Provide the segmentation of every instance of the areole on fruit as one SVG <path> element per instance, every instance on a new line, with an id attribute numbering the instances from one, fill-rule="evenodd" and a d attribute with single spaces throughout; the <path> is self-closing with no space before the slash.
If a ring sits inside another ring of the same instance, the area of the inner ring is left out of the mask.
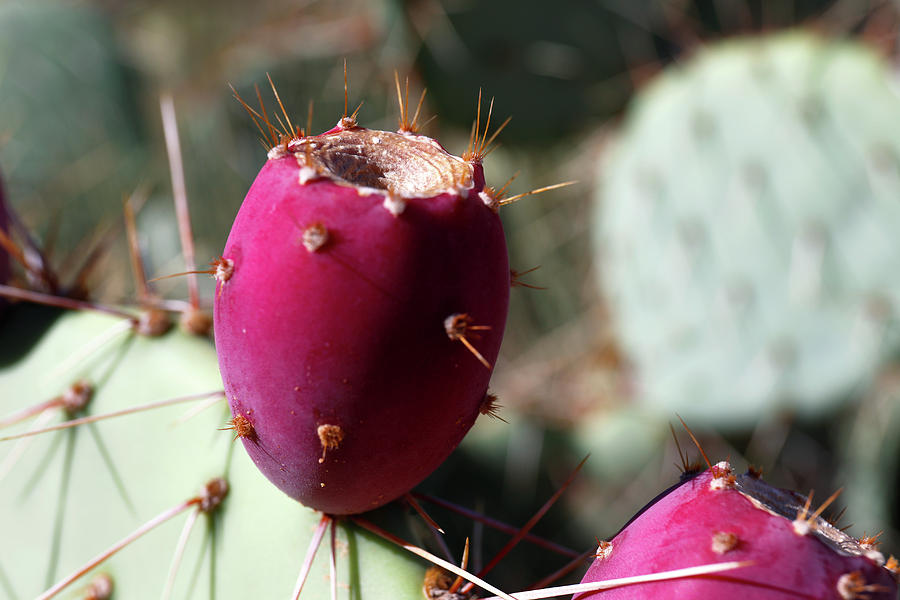
<path id="1" fill-rule="evenodd" d="M 507 311 L 510 277 L 503 230 L 492 199 L 485 191 L 481 161 L 487 136 L 473 135 L 476 147 L 469 160 L 451 155 L 433 139 L 417 134 L 404 115 L 399 132 L 376 131 L 357 126 L 354 116 L 344 116 L 333 129 L 317 136 L 304 136 L 292 127 L 273 143 L 267 161 L 247 195 L 233 225 L 220 264 L 229 264 L 229 277 L 218 279 L 214 314 L 217 351 L 227 394 L 242 442 L 259 469 L 287 495 L 328 514 L 353 514 L 377 507 L 404 494 L 436 468 L 456 446 L 477 418 L 499 350 Z M 463 315 L 466 327 L 447 330 L 446 321 Z"/>

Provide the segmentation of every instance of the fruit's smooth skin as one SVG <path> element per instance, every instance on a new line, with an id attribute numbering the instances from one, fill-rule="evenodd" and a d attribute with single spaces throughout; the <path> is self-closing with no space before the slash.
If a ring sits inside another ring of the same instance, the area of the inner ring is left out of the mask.
<path id="1" fill-rule="evenodd" d="M 335 128 L 319 136 L 292 140 L 273 148 L 237 215 L 223 253 L 214 310 L 216 346 L 225 387 L 245 448 L 261 471 L 283 491 L 304 504 L 330 514 L 349 514 L 370 510 L 402 495 L 433 471 L 458 444 L 479 414 L 505 325 L 510 282 L 505 240 L 495 203 L 485 191 L 481 163 L 451 156 L 430 137 L 366 130 L 345 119 Z"/>
<path id="2" fill-rule="evenodd" d="M 598 555 L 582 581 L 590 582 L 729 561 L 753 561 L 742 568 L 713 575 L 632 585 L 601 592 L 578 594 L 572 600 L 646 600 L 658 598 L 739 598 L 743 600 L 862 600 L 894 600 L 897 596 L 897 585 L 893 574 L 884 567 L 884 558 L 869 541 L 852 538 L 812 513 L 816 509 L 802 510 L 807 499 L 796 493 L 770 486 L 753 473 L 735 476 L 727 462 L 723 462 L 684 482 L 644 510 L 610 541 L 601 544 Z"/>

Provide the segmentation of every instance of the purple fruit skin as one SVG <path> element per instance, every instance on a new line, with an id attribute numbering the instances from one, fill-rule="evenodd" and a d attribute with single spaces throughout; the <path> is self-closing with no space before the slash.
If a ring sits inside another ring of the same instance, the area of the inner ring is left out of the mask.
<path id="1" fill-rule="evenodd" d="M 241 441 L 260 470 L 279 488 L 302 503 L 329 514 L 350 514 L 372 509 L 406 493 L 443 462 L 475 422 L 492 373 L 458 341 L 450 340 L 443 321 L 452 314 L 467 313 L 474 324 L 491 328 L 469 333 L 468 338 L 492 366 L 496 362 L 507 313 L 510 280 L 505 240 L 500 219 L 476 194 L 484 187 L 480 164 L 473 165 L 475 186 L 466 193 L 409 199 L 403 212 L 395 217 L 383 205 L 383 194 L 362 195 L 352 187 L 321 178 L 299 185 L 297 160 L 291 156 L 269 160 L 253 184 L 237 216 L 222 255 L 235 263 L 232 277 L 218 284 L 214 315 L 216 344 L 227 395 L 234 415 L 243 415 L 252 423 L 255 434 Z M 315 223 L 327 228 L 328 243 L 311 253 L 301 244 L 302 230 Z M 324 452 L 317 427 L 337 424 L 345 435 L 338 448 Z"/>
<path id="2" fill-rule="evenodd" d="M 857 597 L 872 600 L 896 600 L 897 586 L 891 573 L 866 556 L 841 555 L 812 535 L 800 535 L 795 532 L 791 519 L 758 508 L 738 489 L 711 489 L 713 474 L 708 470 L 671 491 L 635 519 L 614 538 L 608 556 L 596 559 L 582 581 L 592 582 L 722 562 L 753 560 L 752 565 L 718 574 L 625 586 L 604 591 L 576 594 L 572 600 L 642 600 L 658 598 L 730 598 L 746 600 L 844 600 L 837 589 L 841 575 L 858 571 L 867 583 L 883 587 Z M 735 535 L 734 546 L 723 551 L 714 549 L 712 538 L 717 532 Z M 802 505 L 802 496 L 759 483 L 780 496 L 790 495 Z"/>

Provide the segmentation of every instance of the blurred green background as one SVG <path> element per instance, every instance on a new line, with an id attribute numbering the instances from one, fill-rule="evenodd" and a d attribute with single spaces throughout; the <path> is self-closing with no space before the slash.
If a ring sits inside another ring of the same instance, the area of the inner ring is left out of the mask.
<path id="1" fill-rule="evenodd" d="M 543 289 L 514 288 L 504 347 L 492 384 L 509 423 L 481 420 L 460 448 L 420 489 L 522 524 L 567 476 L 585 454 L 592 453 L 585 471 L 536 531 L 580 551 L 613 534 L 635 511 L 678 478 L 677 455 L 667 424 L 678 421 L 672 406 L 641 397 L 650 373 L 622 341 L 623 313 L 609 303 L 620 292 L 604 286 L 602 258 L 605 204 L 616 202 L 611 149 L 629 134 L 629 107 L 665 73 L 682 67 L 719 40 L 798 28 L 832 39 L 857 39 L 885 61 L 885 77 L 894 77 L 898 17 L 895 3 L 845 0 L 569 0 L 553 3 L 530 0 L 450 0 L 82 1 L 8 0 L 0 5 L 0 166 L 9 202 L 40 239 L 54 238 L 56 262 L 81 251 L 100 223 L 119 224 L 123 199 L 142 187 L 150 195 L 137 220 L 150 277 L 182 270 L 159 107 L 160 95 L 172 94 L 177 113 L 199 263 L 218 255 L 243 195 L 266 157 L 253 126 L 227 86 L 252 99 L 257 84 L 272 105 L 265 77 L 270 73 L 289 112 L 302 124 L 313 101 L 312 131 L 330 129 L 343 110 L 343 58 L 350 66 L 349 104 L 363 103 L 359 121 L 369 128 L 396 128 L 395 71 L 409 79 L 413 97 L 426 87 L 424 131 L 458 154 L 464 150 L 480 90 L 494 100 L 494 122 L 513 117 L 486 163 L 487 184 L 499 186 L 515 173 L 511 194 L 574 178 L 579 184 L 526 199 L 502 210 L 514 270 L 541 267 L 521 280 Z M 857 534 L 882 530 L 885 553 L 897 548 L 898 419 L 895 350 L 887 347 L 848 387 L 830 391 L 801 414 L 788 401 L 771 404 L 739 421 L 727 417 L 732 398 L 724 391 L 718 412 L 683 412 L 711 458 L 761 466 L 772 483 L 823 497 L 845 485 L 846 520 Z M 123 303 L 134 296 L 124 239 L 119 239 L 91 283 L 94 298 Z M 542 553 L 517 549 L 496 582 L 510 589 L 522 587 L 522 573 L 547 571 Z M 633 243 L 662 260 L 668 250 L 637 232 Z M 185 298 L 183 283 L 167 279 L 156 286 L 168 298 Z M 504 541 L 486 536 L 476 552 L 488 558 Z M 900 99 L 886 100 L 879 96 L 900 124 Z M 462 520 L 449 534 L 459 539 L 471 533 Z M 673 365 L 681 354 L 676 344 L 662 361 Z M 900 272 L 878 273 L 887 288 Z M 667 140 L 671 130 L 664 122 L 654 135 Z M 655 159 L 678 158 L 677 145 Z M 213 289 L 208 280 L 203 292 L 209 302 Z M 703 366 L 716 370 L 713 356 Z"/>

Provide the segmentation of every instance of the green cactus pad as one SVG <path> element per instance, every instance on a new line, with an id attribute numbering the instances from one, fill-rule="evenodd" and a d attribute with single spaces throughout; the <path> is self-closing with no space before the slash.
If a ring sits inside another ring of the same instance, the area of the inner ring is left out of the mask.
<path id="1" fill-rule="evenodd" d="M 196 495 L 209 479 L 223 475 L 231 488 L 223 504 L 209 515 L 201 514 L 190 536 L 171 598 L 287 598 L 291 593 L 319 515 L 297 504 L 265 480 L 243 452 L 232 452 L 233 431 L 224 431 L 229 414 L 224 400 L 183 421 L 185 413 L 203 403 L 202 399 L 35 437 L 0 484 L 0 598 L 31 599 L 158 514 Z M 97 386 L 85 414 L 102 414 L 156 401 L 221 389 L 215 353 L 208 341 L 175 331 L 156 339 L 134 336 L 121 319 L 93 314 L 64 314 L 47 326 L 46 309 L 18 305 L 0 329 L 0 417 L 61 394 L 75 379 L 86 378 Z M 340 597 L 420 599 L 425 566 L 406 552 L 350 525 L 338 530 L 338 576 Z M 117 598 L 161 598 L 177 542 L 187 518 L 187 512 L 153 530 L 96 569 L 113 577 Z M 301 598 L 329 598 L 327 534 Z M 93 575 L 87 574 L 60 597 L 78 598 Z M 28 330 L 41 325 L 43 335 L 23 354 L 15 350 L 29 340 Z M 33 427 L 34 420 L 0 430 L 0 435 L 10 435 Z M 0 465 L 15 448 L 17 441 L 0 442 Z"/>
<path id="2" fill-rule="evenodd" d="M 621 138 L 602 165 L 595 233 L 603 291 L 610 299 L 621 343 L 634 362 L 639 398 L 667 413 L 678 412 L 691 423 L 745 427 L 772 411 L 796 412 L 809 417 L 822 416 L 845 400 L 856 385 L 865 384 L 889 353 L 897 350 L 896 308 L 900 302 L 900 275 L 895 267 L 900 245 L 900 100 L 890 66 L 868 47 L 848 41 L 829 41 L 801 31 L 733 40 L 708 47 L 686 63 L 668 70 L 641 94 L 628 115 Z"/>

